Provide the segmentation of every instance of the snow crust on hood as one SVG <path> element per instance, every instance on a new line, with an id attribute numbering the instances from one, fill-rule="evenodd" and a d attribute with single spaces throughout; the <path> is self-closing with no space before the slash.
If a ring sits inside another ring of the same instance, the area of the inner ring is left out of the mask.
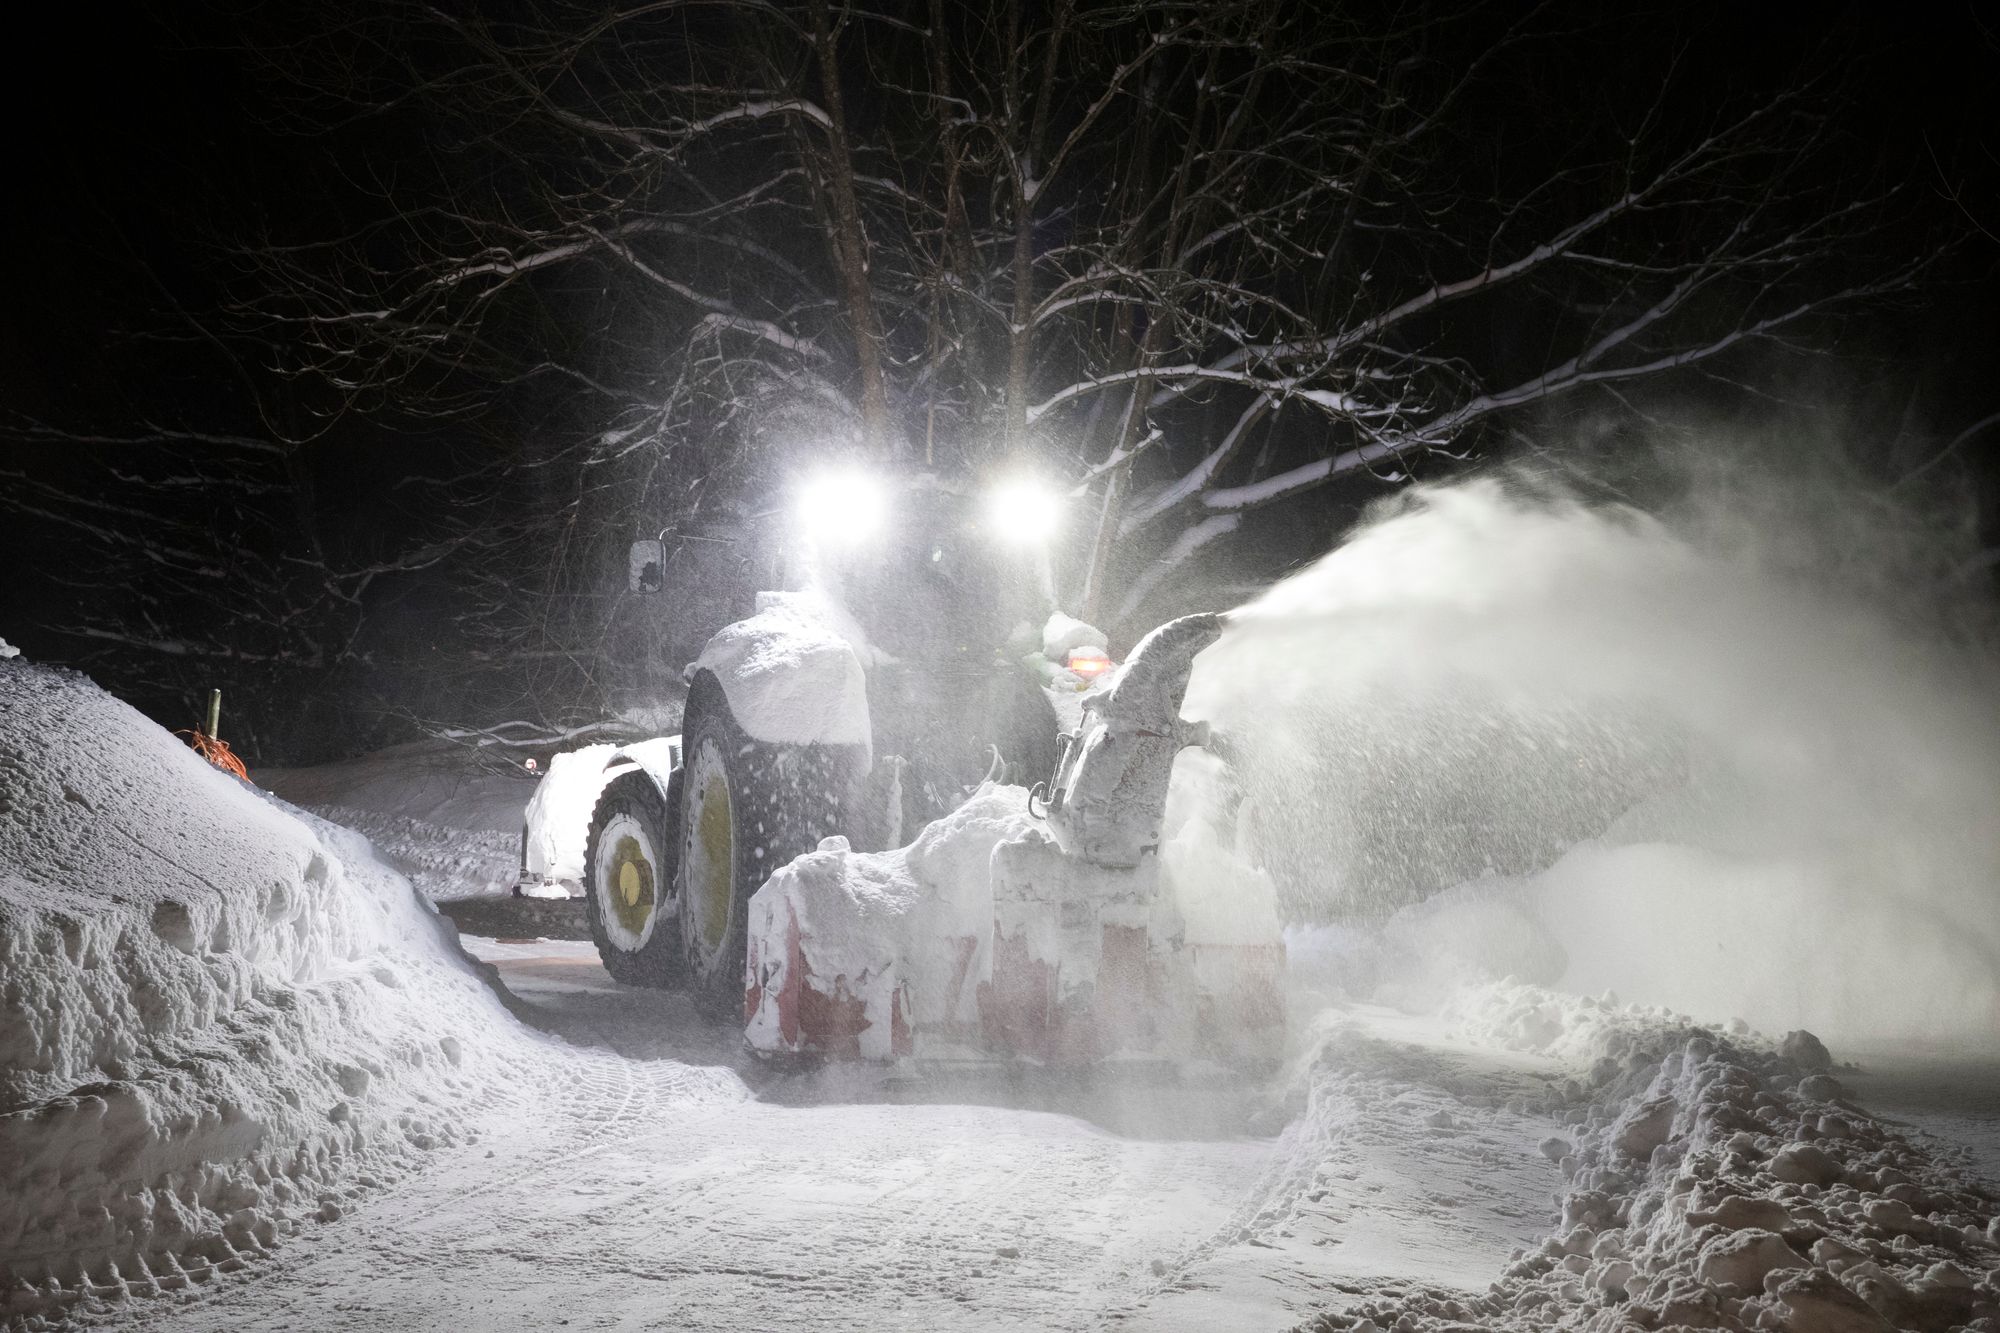
<path id="1" fill-rule="evenodd" d="M 237 1269 L 303 1225 L 337 1218 L 356 1196 L 468 1138 L 480 1115 L 572 1075 L 583 1055 L 520 1028 L 456 946 L 455 933 L 359 835 L 309 816 L 210 767 L 168 733 L 75 673 L 0 662 L 0 1097 L 0 1315 L 20 1319 L 135 1292 L 171 1291 L 213 1270 Z M 742 1095 L 729 1076 L 687 1069 L 675 1093 L 690 1098 Z"/>
<path id="2" fill-rule="evenodd" d="M 760 593 L 758 613 L 725 627 L 711 638 L 688 672 L 710 670 L 721 684 L 737 723 L 751 738 L 769 743 L 867 745 L 871 736 L 863 657 L 872 655 L 850 619 L 819 592 Z"/>

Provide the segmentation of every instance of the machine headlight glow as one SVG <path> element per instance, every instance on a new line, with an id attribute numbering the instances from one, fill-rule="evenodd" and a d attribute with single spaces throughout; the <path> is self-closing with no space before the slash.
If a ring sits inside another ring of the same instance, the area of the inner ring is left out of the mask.
<path id="1" fill-rule="evenodd" d="M 800 488 L 795 502 L 799 521 L 812 537 L 823 542 L 847 544 L 863 541 L 877 534 L 887 522 L 888 492 L 880 479 L 861 469 L 838 469 L 815 474 Z"/>
<path id="2" fill-rule="evenodd" d="M 1065 666 L 1067 670 L 1087 681 L 1096 679 L 1112 668 L 1113 664 L 1105 648 L 1088 645 L 1080 645 L 1070 650 L 1066 657 Z"/>
<path id="3" fill-rule="evenodd" d="M 1004 483 L 994 489 L 988 499 L 988 519 L 994 530 L 1002 539 L 1027 545 L 1038 544 L 1052 537 L 1061 521 L 1062 499 L 1058 493 L 1037 481 L 1022 479 Z"/>

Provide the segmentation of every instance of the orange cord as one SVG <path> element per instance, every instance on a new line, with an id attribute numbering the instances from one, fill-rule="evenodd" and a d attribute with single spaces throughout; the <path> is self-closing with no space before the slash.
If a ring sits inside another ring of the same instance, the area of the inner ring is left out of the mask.
<path id="1" fill-rule="evenodd" d="M 227 742 L 196 729 L 177 731 L 176 735 L 187 737 L 192 748 L 213 766 L 247 781 L 248 777 L 247 770 L 241 760 L 235 756 Z"/>

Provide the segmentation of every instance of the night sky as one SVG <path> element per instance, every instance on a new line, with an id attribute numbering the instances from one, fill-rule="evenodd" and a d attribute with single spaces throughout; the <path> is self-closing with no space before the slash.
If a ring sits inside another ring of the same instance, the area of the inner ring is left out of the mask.
<path id="1" fill-rule="evenodd" d="M 281 71 L 322 20 L 287 7 L 191 3 L 115 11 L 73 5 L 43 14 L 39 32 L 15 44 L 16 72 L 9 85 L 13 189 L 4 221 L 10 270 L 0 327 L 0 404 L 11 426 L 0 465 L 55 487 L 89 487 L 107 461 L 100 448 L 32 443 L 20 428 L 39 424 L 88 433 L 168 420 L 213 422 L 216 430 L 254 432 L 258 425 L 220 359 L 175 316 L 209 309 L 241 275 L 230 250 L 264 236 L 330 235 L 380 216 L 369 181 L 440 168 L 425 113 L 414 109 L 307 133 Z M 1917 202 L 1897 243 L 1922 247 L 1953 226 L 1966 235 L 1923 292 L 1848 321 L 1834 332 L 1835 359 L 1801 365 L 1750 362 L 1741 373 L 1775 375 L 1775 391 L 1839 402 L 1855 437 L 1940 439 L 2000 408 L 2000 310 L 1994 278 L 2000 243 L 1996 40 L 1972 6 L 1712 6 L 1665 7 L 1628 25 L 1576 6 L 1569 37 L 1542 43 L 1538 78 L 1501 87 L 1467 109 L 1457 140 L 1469 166 L 1516 161 L 1525 175 L 1566 123 L 1585 131 L 1600 105 L 1660 53 L 1641 44 L 1679 40 L 1692 86 L 1738 90 L 1784 79 L 1802 49 L 1833 50 L 1855 70 L 1843 129 L 1851 162 L 1909 178 Z M 465 439 L 360 419 L 340 419 L 305 453 L 315 497 L 348 558 L 360 558 L 436 518 L 420 479 L 464 464 Z M 75 537 L 19 511 L 0 521 L 0 632 L 38 659 L 94 664 L 86 646 L 44 628 L 83 598 L 113 605 L 130 590 L 88 581 Z M 1262 578 L 1315 551 L 1383 488 L 1363 480 L 1269 511 L 1266 563 L 1245 561 L 1245 578 Z M 407 638 L 454 595 L 420 575 L 383 578 L 366 593 L 375 614 Z M 189 691 L 123 666 L 96 665 L 112 687 L 178 725 Z M 1968 485 L 1987 491 L 2000 430 L 1967 442 Z M 343 703 L 330 703 L 320 732 L 295 744 L 319 754 L 337 748 Z M 1697 384 L 1672 390 L 1733 413 L 1720 388 Z M 160 500 L 201 510 L 215 497 L 199 491 Z M 291 409 L 310 415 L 318 404 L 304 391 Z M 1882 459 L 1889 478 L 1909 460 Z M 2000 541 L 1990 511 L 1983 531 Z"/>

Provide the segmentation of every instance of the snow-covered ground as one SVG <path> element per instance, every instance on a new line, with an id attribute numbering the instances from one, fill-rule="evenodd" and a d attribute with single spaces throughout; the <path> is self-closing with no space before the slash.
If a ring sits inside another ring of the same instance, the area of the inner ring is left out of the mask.
<path id="1" fill-rule="evenodd" d="M 679 997 L 613 987 L 586 946 L 471 943 L 496 961 L 528 1020 L 621 1056 L 591 1079 L 518 1109 L 480 1118 L 479 1142 L 276 1259 L 255 1281 L 217 1287 L 190 1301 L 120 1313 L 152 1329 L 543 1328 L 563 1322 L 597 1328 L 1087 1328 L 1137 1304 L 1228 1220 L 1235 1201 L 1272 1155 L 1269 1141 L 1226 1131 L 1237 1105 L 1178 1118 L 1149 1098 L 1133 1108 L 1085 1091 L 1042 1090 L 1043 1109 L 1023 1109 L 1005 1084 L 885 1085 L 874 1075 L 771 1078 L 746 1069 L 760 1095 L 753 1101 L 693 1108 L 660 1098 L 647 1071 L 738 1059 L 735 1034 L 702 1022 Z"/>
<path id="2" fill-rule="evenodd" d="M 1364 1009 L 1329 1023 L 1327 1053 L 1299 1068 L 1295 1107 L 1238 1085 L 1040 1084 L 981 1073 L 900 1080 L 853 1068 L 782 1078 L 743 1070 L 758 1092 L 752 1103 L 664 1114 L 644 1089 L 592 1082 L 548 1103 L 487 1118 L 477 1144 L 271 1262 L 256 1280 L 113 1316 L 151 1329 L 373 1327 L 392 1315 L 398 1327 L 654 1326 L 665 1314 L 684 1328 L 1283 1328 L 1351 1290 L 1394 1280 L 1479 1281 L 1540 1235 L 1558 1169 L 1537 1148 L 1551 1127 L 1539 1107 L 1562 1067 L 1542 1057 L 1474 1049 L 1392 1011 Z M 624 1056 L 635 1075 L 662 1061 L 733 1062 L 735 1034 L 698 1020 L 679 997 L 615 988 L 584 945 L 473 940 L 468 945 L 497 965 L 531 1023 Z"/>
<path id="3" fill-rule="evenodd" d="M 420 741 L 333 764 L 302 768 L 259 768 L 252 777 L 259 786 L 320 817 L 366 834 L 380 855 L 433 901 L 510 892 L 519 874 L 524 811 L 537 786 L 533 774 L 496 763 L 481 766 L 471 763 L 464 747 Z"/>
<path id="4" fill-rule="evenodd" d="M 173 737 L 79 676 L 10 659 L 0 663 L 0 1312 L 26 1325 L 138 1296 L 190 1291 L 251 1265 L 289 1236 L 333 1222 L 358 1200 L 466 1145 L 485 1120 L 605 1078 L 634 1081 L 619 1058 L 554 1042 L 515 1022 L 441 919 L 357 833 L 321 821 L 210 768 Z M 657 1062 L 634 1083 L 660 1108 L 741 1101 L 744 1088 L 728 1071 Z"/>
<path id="5" fill-rule="evenodd" d="M 417 891 L 362 838 L 208 769 L 172 738 L 75 675 L 0 661 L 0 1299 L 10 1325 L 167 1329 L 769 1328 L 1474 1329 L 2000 1329 L 2000 1092 L 1988 1057 L 1834 1050 L 1516 981 L 1376 988 L 1402 1010 L 1342 990 L 1363 944 L 1296 935 L 1292 1060 L 1266 1085 L 848 1067 L 785 1075 L 747 1062 L 736 1029 L 700 1019 L 682 997 L 613 986 L 585 945 L 458 940 Z M 385 806 L 398 788 L 393 764 L 376 761 Z M 324 775 L 321 791 L 358 789 L 351 774 Z M 1506 925 L 1458 915 L 1461 934 Z"/>
<path id="6" fill-rule="evenodd" d="M 1846 1128 L 1822 1150 L 1848 1174 L 1830 1190 L 1783 1179 L 1826 1164 L 1767 1128 L 1772 1106 L 1803 1107 L 1796 1090 L 1747 1082 L 1775 1056 L 1651 1014 L 1512 985 L 1467 994 L 1451 1014 L 1422 1018 L 1363 1004 L 1322 1013 L 1305 1055 L 1275 1088 L 1026 1085 L 976 1074 L 902 1081 L 855 1069 L 784 1078 L 741 1069 L 756 1095 L 746 1103 L 675 1106 L 647 1082 L 651 1070 L 737 1061 L 734 1033 L 699 1020 L 680 998 L 613 987 L 583 944 L 467 944 L 498 967 L 529 1023 L 617 1056 L 557 1095 L 475 1117 L 477 1141 L 434 1156 L 429 1169 L 236 1281 L 109 1311 L 87 1325 L 179 1329 L 551 1327 L 823 1328 L 1280 1329 L 1319 1318 L 1325 1326 L 1434 1329 L 1591 1327 L 1680 1301 L 1693 1327 L 1750 1327 L 1739 1267 L 1775 1259 L 1799 1288 L 1763 1299 L 1789 1329 L 1868 1327 L 1859 1304 L 1807 1281 L 1841 1263 L 1796 1269 L 1775 1249 L 1738 1261 L 1726 1240 L 1770 1227 L 1803 1261 L 1821 1238 L 1888 1257 L 1847 1262 L 1853 1283 L 1905 1303 L 1901 1327 L 1926 1328 L 1923 1301 L 1963 1324 L 1943 1263 L 1973 1279 L 1991 1271 L 1990 1239 L 1911 1212 L 1922 1239 L 1881 1227 L 1884 1168 L 1922 1182 L 1922 1202 L 1943 1212 L 1981 1198 L 1958 1181 L 1935 1143 L 1905 1142 L 1855 1109 L 1836 1110 Z M 1648 1186 L 1621 1194 L 1637 1146 L 1657 1135 L 1668 1150 L 1646 1154 Z M 1645 1275 L 1661 1289 L 1650 1308 L 1604 1285 Z M 1608 1224 L 1664 1198 L 1645 1228 Z"/>

